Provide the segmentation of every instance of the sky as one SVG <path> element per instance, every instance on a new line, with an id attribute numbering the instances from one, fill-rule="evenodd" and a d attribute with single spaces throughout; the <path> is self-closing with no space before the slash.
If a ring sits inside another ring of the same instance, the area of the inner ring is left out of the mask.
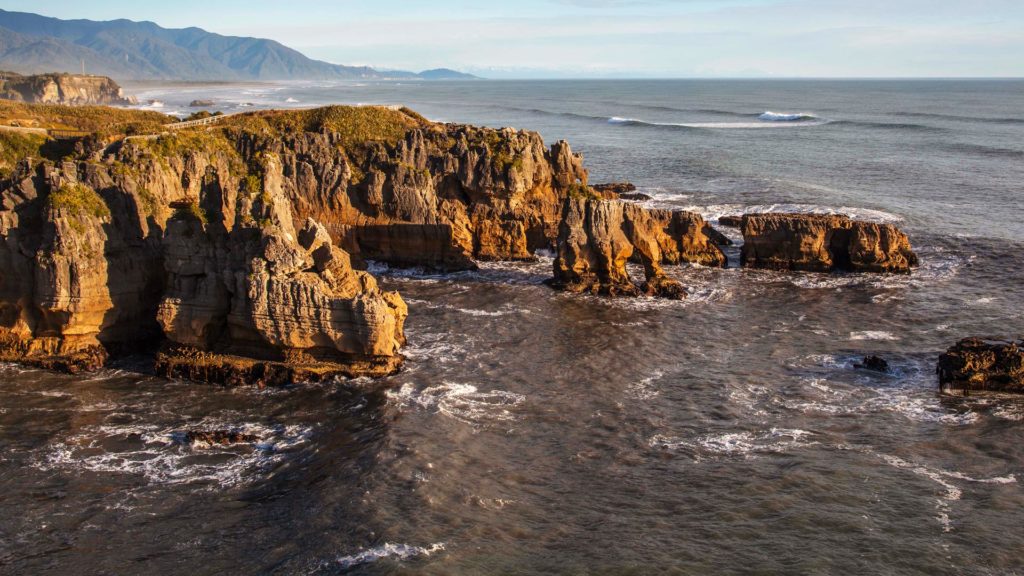
<path id="1" fill-rule="evenodd" d="M 196 26 L 221 34 L 272 38 L 311 57 L 335 63 L 417 71 L 438 67 L 454 68 L 490 78 L 721 77 L 1024 77 L 1024 0 L 520 0 L 513 2 L 474 0 L 401 1 L 393 0 L 176 0 L 166 1 L 3 0 L 1 8 L 63 18 L 148 20 L 169 28 Z"/>

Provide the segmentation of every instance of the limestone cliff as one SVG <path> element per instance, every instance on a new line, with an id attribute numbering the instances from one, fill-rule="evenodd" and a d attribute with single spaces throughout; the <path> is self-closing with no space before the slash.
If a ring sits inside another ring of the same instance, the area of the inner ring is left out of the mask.
<path id="1" fill-rule="evenodd" d="M 587 174 L 580 159 L 563 141 L 546 148 L 538 133 L 425 123 L 412 128 L 391 146 L 381 142 L 354 146 L 340 133 L 306 131 L 277 138 L 244 133 L 239 136 L 239 147 L 245 154 L 272 153 L 281 158 L 284 192 L 293 203 L 297 217 L 312 217 L 323 223 L 344 247 L 359 257 L 405 266 L 422 266 L 443 270 L 473 269 L 477 260 L 530 260 L 537 249 L 554 247 L 563 200 L 571 186 L 586 186 Z"/>
<path id="2" fill-rule="evenodd" d="M 25 76 L 4 72 L 0 84 L 0 98 L 30 103 L 78 105 L 89 104 L 135 104 L 135 98 L 125 96 L 120 86 L 109 77 L 101 76 L 56 73 Z"/>
<path id="3" fill-rule="evenodd" d="M 546 148 L 537 133 L 433 124 L 408 111 L 338 108 L 278 115 L 254 114 L 212 129 L 122 139 L 110 145 L 77 145 L 57 151 L 67 160 L 46 159 L 46 149 L 22 161 L 0 185 L 0 336 L 3 358 L 49 365 L 94 368 L 107 354 L 149 340 L 166 342 L 157 364 L 162 373 L 208 380 L 274 382 L 317 379 L 335 374 L 385 374 L 399 367 L 406 307 L 397 294 L 380 291 L 371 275 L 361 270 L 364 258 L 456 270 L 473 267 L 477 259 L 528 259 L 538 247 L 554 247 L 562 205 L 570 190 L 586 188 L 586 171 L 565 142 Z"/>
<path id="4" fill-rule="evenodd" d="M 744 214 L 741 224 L 744 241 L 741 256 L 742 266 L 780 270 L 824 272 L 835 270 L 886 273 L 907 273 L 918 264 L 918 258 L 912 250 L 907 236 L 893 225 L 856 221 L 841 215 L 784 214 Z"/>
<path id="5" fill-rule="evenodd" d="M 197 205 L 180 200 L 167 226 L 164 243 L 168 285 L 156 315 L 168 341 L 179 346 L 169 346 L 158 359 L 158 371 L 170 376 L 196 377 L 196 369 L 207 371 L 212 362 L 221 371 L 237 370 L 251 380 L 274 380 L 271 370 L 293 374 L 282 379 L 292 381 L 297 370 L 305 381 L 333 375 L 384 375 L 398 369 L 400 348 L 404 343 L 403 324 L 408 311 L 398 292 L 382 292 L 370 274 L 353 269 L 348 253 L 334 245 L 325 228 L 311 219 L 297 232 L 278 178 L 265 178 L 263 188 L 252 198 L 244 198 L 229 232 L 222 210 L 202 211 Z M 195 351 L 211 352 L 197 369 Z M 275 174 L 276 158 L 265 158 L 269 174 Z"/>

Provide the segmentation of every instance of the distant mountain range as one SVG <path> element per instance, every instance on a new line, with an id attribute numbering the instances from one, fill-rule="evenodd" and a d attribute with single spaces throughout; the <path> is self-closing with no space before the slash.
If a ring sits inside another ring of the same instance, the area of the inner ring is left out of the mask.
<path id="1" fill-rule="evenodd" d="M 110 21 L 64 20 L 28 13 L 0 10 L 0 68 L 23 73 L 80 72 L 83 64 L 87 73 L 110 76 L 117 79 L 232 81 L 251 80 L 311 80 L 391 78 L 436 80 L 441 79 L 470 79 L 474 76 L 443 68 L 418 73 L 399 71 L 379 71 L 373 68 L 338 65 L 312 59 L 273 40 L 219 35 L 198 28 L 168 29 L 151 22 L 137 22 L 123 19 Z"/>

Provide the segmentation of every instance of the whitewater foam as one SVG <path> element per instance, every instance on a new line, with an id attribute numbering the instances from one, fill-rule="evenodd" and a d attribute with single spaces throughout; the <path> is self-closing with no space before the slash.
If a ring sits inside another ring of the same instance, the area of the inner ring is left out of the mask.
<path id="1" fill-rule="evenodd" d="M 882 341 L 895 341 L 900 339 L 888 331 L 868 330 L 866 331 L 851 331 L 849 337 L 850 340 L 857 341 L 867 340 Z"/>
<path id="2" fill-rule="evenodd" d="M 654 371 L 650 376 L 631 383 L 627 388 L 627 393 L 632 397 L 639 400 L 649 400 L 659 395 L 660 391 L 654 386 L 655 382 L 664 376 L 663 371 Z"/>
<path id="3" fill-rule="evenodd" d="M 332 562 L 336 567 L 344 570 L 388 558 L 404 561 L 419 557 L 426 557 L 446 549 L 444 543 L 436 543 L 426 547 L 415 546 L 406 544 L 386 543 L 375 547 L 363 550 L 355 554 L 339 557 Z"/>
<path id="4" fill-rule="evenodd" d="M 308 441 L 312 431 L 310 427 L 295 425 L 272 425 L 250 422 L 240 424 L 211 417 L 199 421 L 173 426 L 162 426 L 154 424 L 128 424 L 91 426 L 61 441 L 53 443 L 49 451 L 32 464 L 42 470 L 66 470 L 138 475 L 152 485 L 209 484 L 208 489 L 229 487 L 245 483 L 259 476 L 258 472 L 270 470 L 283 461 L 290 450 Z M 185 427 L 198 430 L 229 429 L 257 437 L 257 443 L 228 446 L 193 446 L 183 440 Z"/>
<path id="5" fill-rule="evenodd" d="M 974 478 L 956 471 L 949 471 L 908 462 L 896 456 L 874 452 L 870 452 L 891 466 L 900 469 L 907 470 L 915 474 L 926 478 L 940 485 L 944 490 L 944 494 L 936 499 L 936 507 L 938 511 L 936 518 L 942 526 L 944 532 L 951 532 L 953 528 L 951 517 L 951 503 L 962 498 L 963 490 L 948 480 L 950 478 L 974 483 L 991 484 L 1008 484 L 1018 482 L 1013 474 L 1007 476 L 988 478 Z"/>
<path id="6" fill-rule="evenodd" d="M 431 410 L 472 426 L 501 422 L 509 422 L 518 420 L 515 410 L 525 402 L 527 396 L 502 390 L 479 391 L 476 385 L 447 382 L 442 383 L 418 390 L 414 384 L 406 383 L 400 389 L 387 391 L 388 397 L 404 407 L 414 406 L 422 409 Z"/>
<path id="7" fill-rule="evenodd" d="M 793 449 L 817 444 L 818 443 L 807 439 L 815 434 L 805 430 L 773 427 L 766 431 L 756 432 L 735 432 L 703 435 L 690 439 L 683 439 L 657 434 L 648 441 L 651 447 L 687 453 L 697 462 L 706 457 L 740 456 L 747 459 L 756 453 L 784 453 Z"/>

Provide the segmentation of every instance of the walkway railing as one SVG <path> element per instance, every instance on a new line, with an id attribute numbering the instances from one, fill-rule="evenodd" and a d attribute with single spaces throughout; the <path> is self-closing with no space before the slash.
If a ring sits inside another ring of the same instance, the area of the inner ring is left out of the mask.
<path id="1" fill-rule="evenodd" d="M 178 122 L 165 125 L 163 126 L 168 130 L 175 130 L 206 125 L 213 124 L 227 117 L 229 115 L 214 115 L 204 118 L 195 120 Z"/>

